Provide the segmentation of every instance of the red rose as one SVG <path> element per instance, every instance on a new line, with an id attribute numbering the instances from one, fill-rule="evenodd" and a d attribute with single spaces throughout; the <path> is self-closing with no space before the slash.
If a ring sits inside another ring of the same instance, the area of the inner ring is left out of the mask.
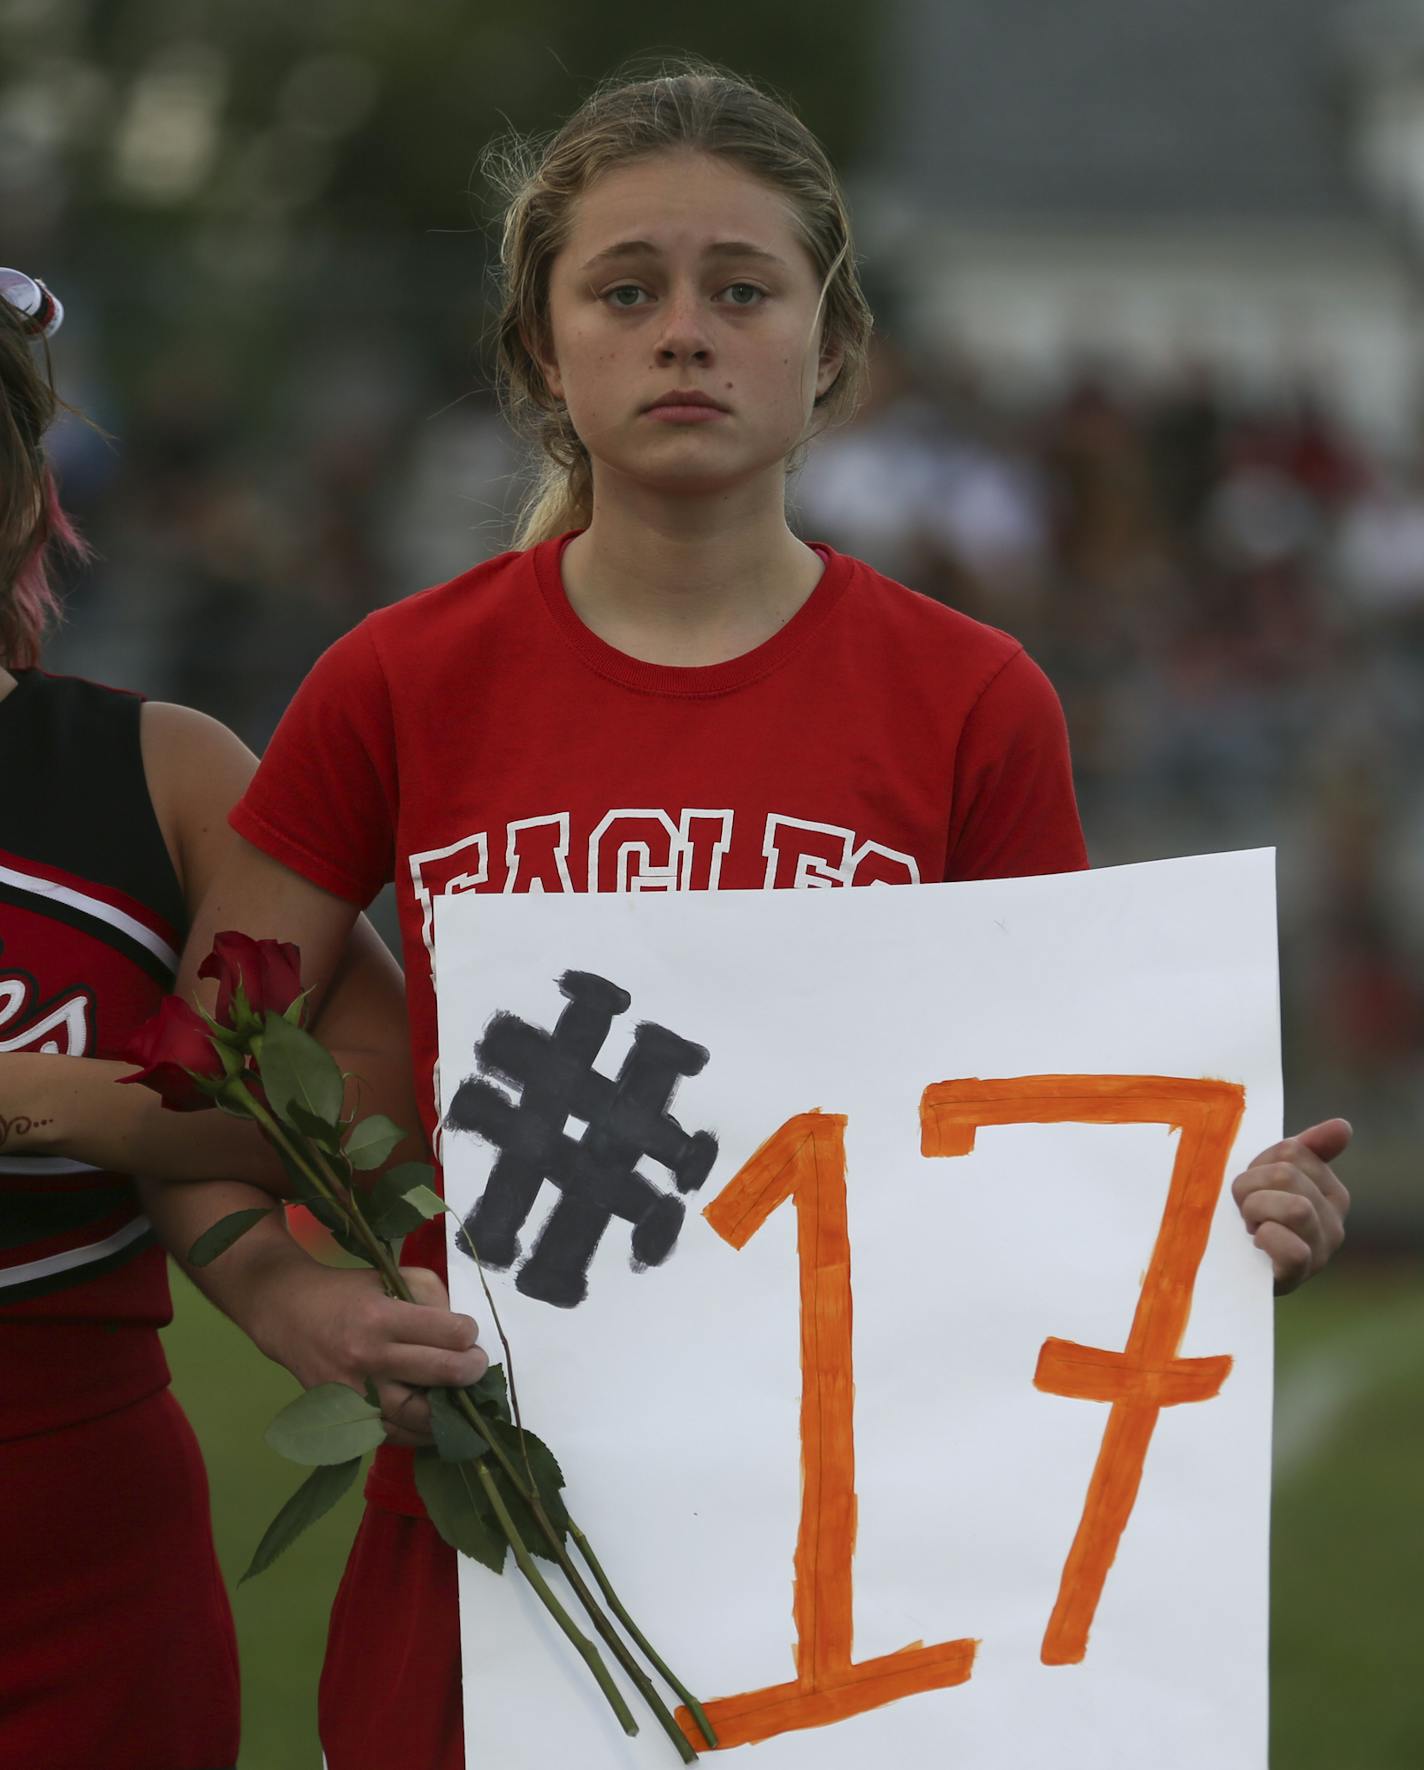
<path id="1" fill-rule="evenodd" d="M 222 1060 L 213 1043 L 210 1029 L 194 1009 L 178 997 L 165 997 L 156 1015 L 136 1031 L 122 1055 L 143 1066 L 138 1073 L 119 1078 L 120 1082 L 146 1085 L 161 1095 L 163 1107 L 179 1111 L 201 1110 L 216 1104 L 196 1078 L 201 1077 L 221 1081 L 226 1073 Z"/>
<path id="2" fill-rule="evenodd" d="M 302 993 L 299 949 L 295 944 L 267 939 L 256 940 L 235 930 L 216 934 L 213 947 L 198 970 L 199 978 L 217 978 L 220 987 L 214 1016 L 224 1027 L 233 1028 L 233 993 L 241 985 L 249 1007 L 259 1020 L 270 1012 L 281 1016 Z"/>

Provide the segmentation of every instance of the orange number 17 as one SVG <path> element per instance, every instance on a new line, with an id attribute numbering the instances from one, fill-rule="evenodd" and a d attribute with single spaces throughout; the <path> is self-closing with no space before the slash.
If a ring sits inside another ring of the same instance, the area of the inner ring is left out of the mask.
<path id="1" fill-rule="evenodd" d="M 1024 1123 L 1162 1123 L 1183 1130 L 1156 1243 L 1125 1350 L 1112 1351 L 1049 1338 L 1041 1349 L 1034 1384 L 1047 1392 L 1111 1404 L 1104 1438 L 1041 1651 L 1047 1665 L 1081 1662 L 1102 1589 L 1133 1506 L 1160 1408 L 1215 1396 L 1232 1365 L 1228 1357 L 1178 1358 L 1214 1210 L 1244 1107 L 1244 1088 L 1225 1082 L 1145 1076 L 1037 1076 L 938 1083 L 926 1088 L 921 1103 L 922 1149 L 926 1156 L 968 1155 L 980 1127 Z M 780 1733 L 834 1722 L 910 1695 L 963 1683 L 971 1676 L 977 1643 L 968 1638 L 905 1649 L 861 1663 L 852 1659 L 852 1562 L 856 1530 L 850 1260 L 846 1199 L 845 1116 L 811 1111 L 788 1120 L 759 1148 L 703 1213 L 715 1231 L 735 1249 L 743 1247 L 779 1205 L 790 1199 L 796 1209 L 801 1311 L 802 1506 L 794 1562 L 795 1680 L 706 1704 L 722 1748 L 759 1741 Z M 704 1743 L 689 1714 L 677 1717 L 695 1745 Z"/>

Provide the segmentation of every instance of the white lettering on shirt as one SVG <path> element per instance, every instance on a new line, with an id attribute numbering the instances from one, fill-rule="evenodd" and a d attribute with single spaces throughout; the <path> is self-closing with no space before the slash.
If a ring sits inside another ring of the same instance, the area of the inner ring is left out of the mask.
<path id="1" fill-rule="evenodd" d="M 30 1051 L 51 1055 L 83 1056 L 90 1045 L 89 1000 L 82 992 L 56 1004 L 28 1023 L 24 1023 L 24 1014 L 37 1011 L 32 998 L 32 983 L 27 977 L 0 977 L 0 1048 L 0 1052 Z"/>
<path id="2" fill-rule="evenodd" d="M 571 892 L 573 888 L 568 868 L 570 815 L 565 812 L 548 816 L 519 820 L 507 824 L 505 893 L 524 892 Z"/>
<path id="3" fill-rule="evenodd" d="M 856 832 L 842 827 L 772 814 L 767 820 L 762 850 L 766 860 L 764 888 L 820 888 L 883 883 L 919 883 L 920 875 L 916 858 L 868 840 L 856 845 Z"/>
<path id="4" fill-rule="evenodd" d="M 443 847 L 409 855 L 409 866 L 413 893 L 421 908 L 423 941 L 433 963 L 433 901 L 435 897 L 478 888 L 488 879 L 488 838 L 486 832 L 476 832 Z"/>
<path id="5" fill-rule="evenodd" d="M 433 959 L 433 901 L 438 896 L 467 890 L 643 892 L 717 889 L 733 839 L 734 811 L 693 807 L 674 814 L 659 808 L 615 808 L 604 814 L 589 838 L 583 878 L 576 878 L 571 861 L 571 814 L 566 811 L 511 821 L 505 825 L 505 872 L 502 880 L 490 876 L 491 835 L 483 830 L 408 857 L 412 889 L 421 912 L 421 936 Z M 866 838 L 849 828 L 773 813 L 766 818 L 762 843 L 765 888 L 818 888 L 889 883 L 919 883 L 920 873 L 916 857 Z"/>

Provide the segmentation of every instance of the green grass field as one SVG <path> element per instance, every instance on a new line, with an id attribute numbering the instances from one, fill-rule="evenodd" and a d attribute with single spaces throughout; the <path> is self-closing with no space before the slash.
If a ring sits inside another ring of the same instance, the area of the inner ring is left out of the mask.
<path id="1" fill-rule="evenodd" d="M 1343 1266 L 1278 1307 L 1278 1461 L 1273 1530 L 1273 1770 L 1419 1770 L 1424 1763 L 1424 1354 L 1424 1273 L 1419 1266 Z M 233 1585 L 271 1517 L 300 1479 L 300 1471 L 267 1450 L 260 1435 L 272 1414 L 297 1391 L 291 1378 L 263 1359 L 181 1279 L 175 1279 L 176 1320 L 166 1339 L 178 1394 L 196 1426 L 209 1465 L 220 1554 Z M 314 1770 L 320 1762 L 315 1726 L 315 1689 L 327 1615 L 360 1507 L 355 1491 L 272 1570 L 234 1593 L 245 1684 L 243 1770 Z"/>

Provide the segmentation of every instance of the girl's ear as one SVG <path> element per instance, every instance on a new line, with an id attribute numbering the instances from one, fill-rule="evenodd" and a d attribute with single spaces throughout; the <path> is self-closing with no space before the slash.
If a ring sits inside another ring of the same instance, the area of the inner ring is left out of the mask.
<path id="1" fill-rule="evenodd" d="M 536 363 L 553 398 L 561 402 L 564 398 L 563 385 L 559 373 L 557 359 L 552 351 L 551 341 L 545 336 L 533 336 L 521 327 L 521 339 L 531 359 Z"/>
<path id="2" fill-rule="evenodd" d="M 829 340 L 823 343 L 819 362 L 816 389 L 816 399 L 823 398 L 836 381 L 844 365 L 845 349 L 841 342 Z"/>

